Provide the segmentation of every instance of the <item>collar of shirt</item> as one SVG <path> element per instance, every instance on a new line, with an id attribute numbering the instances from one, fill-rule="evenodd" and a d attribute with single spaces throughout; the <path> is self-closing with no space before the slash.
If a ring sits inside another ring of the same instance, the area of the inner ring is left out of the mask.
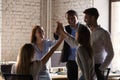
<path id="1" fill-rule="evenodd" d="M 99 25 L 95 27 L 92 32 L 93 32 L 100 28 L 100 25 Z"/>

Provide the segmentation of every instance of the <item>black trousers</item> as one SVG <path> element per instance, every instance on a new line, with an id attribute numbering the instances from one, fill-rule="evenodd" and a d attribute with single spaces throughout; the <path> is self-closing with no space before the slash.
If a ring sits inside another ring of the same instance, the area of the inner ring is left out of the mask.
<path id="1" fill-rule="evenodd" d="M 66 65 L 67 69 L 67 74 L 68 80 L 78 80 L 78 67 L 76 61 L 75 61 L 69 60 L 71 61 L 68 61 Z"/>
<path id="2" fill-rule="evenodd" d="M 99 68 L 101 64 L 95 64 L 95 70 L 97 78 L 97 80 L 104 80 L 104 76 L 100 70 L 99 69 Z"/>

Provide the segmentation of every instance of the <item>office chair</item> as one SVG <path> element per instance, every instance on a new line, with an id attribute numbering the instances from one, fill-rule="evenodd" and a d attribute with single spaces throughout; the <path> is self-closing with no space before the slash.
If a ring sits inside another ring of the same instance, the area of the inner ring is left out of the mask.
<path id="1" fill-rule="evenodd" d="M 32 75 L 26 75 L 16 74 L 4 73 L 3 74 L 3 78 L 4 76 L 5 80 L 33 80 L 33 79 Z"/>
<path id="2" fill-rule="evenodd" d="M 106 68 L 106 70 L 104 72 L 104 79 L 107 80 L 108 80 L 108 77 L 110 72 L 110 68 Z"/>
<path id="3" fill-rule="evenodd" d="M 1 72 L 4 73 L 11 73 L 11 69 L 13 64 L 2 64 L 1 67 Z"/>

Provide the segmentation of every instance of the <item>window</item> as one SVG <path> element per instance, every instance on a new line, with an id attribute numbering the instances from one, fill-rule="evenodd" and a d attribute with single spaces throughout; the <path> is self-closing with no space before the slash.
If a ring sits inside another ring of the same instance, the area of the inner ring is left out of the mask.
<path id="1" fill-rule="evenodd" d="M 112 67 L 113 71 L 119 70 L 120 72 L 120 57 L 119 59 L 120 55 L 120 0 L 110 0 L 110 27 L 111 37 L 113 45 L 115 55 L 114 56 L 112 63 Z"/>

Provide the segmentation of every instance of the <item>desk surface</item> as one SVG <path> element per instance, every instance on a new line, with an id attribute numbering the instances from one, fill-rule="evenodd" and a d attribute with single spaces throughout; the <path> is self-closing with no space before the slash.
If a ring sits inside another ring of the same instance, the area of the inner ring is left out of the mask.
<path id="1" fill-rule="evenodd" d="M 119 80 L 120 78 L 120 74 L 112 73 L 110 73 L 108 77 L 109 80 Z"/>
<path id="2" fill-rule="evenodd" d="M 67 75 L 51 75 L 52 79 L 53 80 L 67 80 Z M 110 73 L 109 75 L 109 79 L 118 78 L 120 78 L 120 74 Z"/>
<path id="3" fill-rule="evenodd" d="M 52 79 L 59 78 L 67 78 L 67 75 L 55 75 L 50 77 L 52 77 Z"/>
<path id="4" fill-rule="evenodd" d="M 120 77 L 120 74 L 115 73 L 111 73 L 110 72 L 109 77 Z"/>
<path id="5" fill-rule="evenodd" d="M 51 75 L 52 80 L 68 80 L 67 77 L 67 75 Z"/>

